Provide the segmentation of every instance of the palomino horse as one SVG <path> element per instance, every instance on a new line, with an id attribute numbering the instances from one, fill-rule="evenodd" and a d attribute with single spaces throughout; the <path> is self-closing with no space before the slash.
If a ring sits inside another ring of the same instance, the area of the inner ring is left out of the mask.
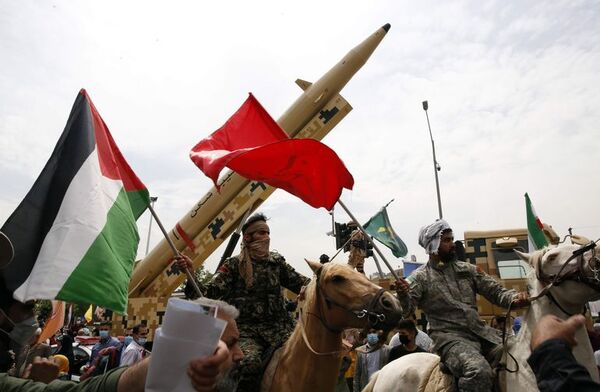
<path id="1" fill-rule="evenodd" d="M 309 392 L 321 392 L 334 391 L 340 368 L 342 348 L 342 331 L 347 328 L 363 328 L 370 326 L 378 328 L 395 325 L 401 316 L 401 306 L 396 297 L 368 280 L 364 275 L 353 270 L 346 265 L 333 263 L 323 264 L 307 261 L 315 275 L 299 297 L 299 318 L 293 333 L 281 350 L 278 362 L 272 361 L 263 378 L 262 391 Z M 272 379 L 269 374 L 274 372 Z"/>
<path id="2" fill-rule="evenodd" d="M 535 377 L 527 362 L 530 352 L 530 341 L 532 332 L 541 317 L 551 314 L 564 319 L 573 314 L 582 313 L 586 303 L 597 298 L 600 294 L 600 262 L 595 253 L 595 243 L 587 246 L 571 245 L 564 245 L 554 248 L 549 248 L 529 254 L 517 252 L 518 255 L 533 268 L 528 275 L 528 286 L 530 295 L 534 300 L 525 314 L 521 329 L 515 341 L 507 343 L 507 350 L 512 356 L 504 354 L 503 361 L 511 372 L 501 371 L 501 377 L 506 381 L 500 383 L 503 391 L 538 391 Z M 371 381 L 363 391 L 442 391 L 439 385 L 450 386 L 453 382 L 451 376 L 438 372 L 439 358 L 436 354 L 416 353 L 404 356 L 390 363 L 372 377 Z M 590 342 L 585 328 L 581 327 L 576 334 L 578 343 L 573 352 L 578 362 L 585 366 L 594 380 L 598 381 L 598 374 Z"/>

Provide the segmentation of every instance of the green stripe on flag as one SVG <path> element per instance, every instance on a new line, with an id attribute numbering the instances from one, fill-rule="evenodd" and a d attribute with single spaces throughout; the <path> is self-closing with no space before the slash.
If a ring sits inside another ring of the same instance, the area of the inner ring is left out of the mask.
<path id="1" fill-rule="evenodd" d="M 56 297 L 67 302 L 96 304 L 122 314 L 126 313 L 128 293 L 128 287 L 139 241 L 139 235 L 129 199 L 129 193 L 121 189 L 113 205 L 108 212 L 106 224 L 81 261 L 69 277 Z"/>
<path id="2" fill-rule="evenodd" d="M 135 191 L 131 191 L 127 192 L 127 194 L 133 215 L 136 221 L 148 207 L 150 203 L 149 191 L 146 189 Z"/>
<path id="3" fill-rule="evenodd" d="M 534 246 L 536 250 L 541 249 L 548 245 L 548 242 L 544 234 L 542 229 L 539 225 L 541 222 L 534 209 L 530 199 L 527 193 L 525 194 L 526 204 L 527 224 L 528 232 L 530 239 L 534 242 Z"/>

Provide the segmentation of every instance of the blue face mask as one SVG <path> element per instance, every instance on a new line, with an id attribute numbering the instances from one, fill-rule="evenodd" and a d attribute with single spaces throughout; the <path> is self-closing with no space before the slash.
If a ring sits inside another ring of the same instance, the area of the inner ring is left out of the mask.
<path id="1" fill-rule="evenodd" d="M 367 341 L 369 344 L 370 345 L 375 345 L 378 343 L 379 339 L 377 334 L 375 333 L 371 333 L 367 335 Z"/>
<path id="2" fill-rule="evenodd" d="M 139 338 L 137 342 L 140 346 L 144 346 L 147 340 L 147 338 Z"/>
<path id="3" fill-rule="evenodd" d="M 105 339 L 108 338 L 109 335 L 109 331 L 105 330 L 100 330 L 99 333 L 99 335 L 101 339 Z"/>
<path id="4" fill-rule="evenodd" d="M 124 346 L 126 347 L 133 341 L 133 337 L 131 336 L 125 336 L 124 339 Z"/>

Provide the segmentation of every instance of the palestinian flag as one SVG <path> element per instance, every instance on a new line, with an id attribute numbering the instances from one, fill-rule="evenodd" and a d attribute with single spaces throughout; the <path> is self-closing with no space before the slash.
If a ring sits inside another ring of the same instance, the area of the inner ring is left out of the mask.
<path id="1" fill-rule="evenodd" d="M 107 127 L 86 92 L 82 88 L 75 102 L 65 128 L 49 160 L 29 192 L 1 229 L 14 242 L 15 256 L 11 264 L 1 272 L 5 285 L 13 294 L 14 298 L 22 302 L 34 299 L 56 299 L 77 303 L 92 303 L 122 313 L 126 310 L 129 283 L 139 240 L 136 221 L 149 204 L 149 192 L 131 169 L 116 145 Z"/>
<path id="2" fill-rule="evenodd" d="M 527 220 L 528 234 L 529 250 L 533 251 L 541 249 L 548 245 L 548 242 L 543 231 L 543 224 L 537 214 L 527 193 L 525 193 L 526 208 Z"/>

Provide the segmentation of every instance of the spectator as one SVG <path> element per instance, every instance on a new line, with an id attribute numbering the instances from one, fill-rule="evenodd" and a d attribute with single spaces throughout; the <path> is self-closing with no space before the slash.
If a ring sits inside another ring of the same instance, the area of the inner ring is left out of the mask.
<path id="1" fill-rule="evenodd" d="M 21 378 L 27 366 L 32 363 L 34 358 L 37 357 L 48 358 L 51 354 L 51 350 L 50 346 L 44 343 L 37 342 L 42 331 L 41 328 L 37 328 L 34 335 L 30 339 L 29 343 L 21 349 L 17 356 L 16 366 L 16 370 L 15 375 Z"/>
<path id="2" fill-rule="evenodd" d="M 41 359 L 36 357 L 25 373 L 26 379 L 20 379 L 0 373 L 0 391 L 11 391 L 38 392 L 42 391 L 67 392 L 144 392 L 146 378 L 151 358 L 146 358 L 132 367 L 122 367 L 112 370 L 105 374 L 95 377 L 91 377 L 79 384 L 69 381 L 56 380 L 58 373 L 58 367 L 55 362 L 49 359 Z M 213 390 L 217 378 L 227 370 L 231 364 L 231 355 L 224 342 L 220 341 L 215 353 L 209 357 L 191 360 L 187 372 L 195 391 L 209 391 Z"/>
<path id="3" fill-rule="evenodd" d="M 430 352 L 433 341 L 428 335 L 417 327 L 417 333 L 415 341 L 416 345 L 421 348 L 426 352 Z M 395 347 L 401 344 L 399 337 L 399 333 L 397 333 L 390 339 L 390 347 Z M 416 314 L 412 312 L 408 320 L 412 320 L 416 327 Z"/>
<path id="4" fill-rule="evenodd" d="M 111 322 L 102 322 L 99 328 L 100 341 L 93 346 L 89 362 L 82 368 L 83 378 L 90 376 L 95 367 L 99 365 L 100 361 L 99 357 L 108 354 L 115 354 L 107 349 L 117 350 L 121 348 L 121 344 L 119 340 L 111 336 Z M 117 366 L 120 358 L 117 356 L 117 360 L 107 361 L 101 371 L 109 370 Z"/>
<path id="5" fill-rule="evenodd" d="M 58 379 L 66 381 L 71 380 L 69 371 L 70 367 L 70 363 L 67 357 L 60 354 L 58 354 L 51 357 L 51 358 L 58 367 Z"/>
<path id="6" fill-rule="evenodd" d="M 145 351 L 144 346 L 146 342 L 148 332 L 148 328 L 142 324 L 138 324 L 132 328 L 132 340 L 130 344 L 123 348 L 120 366 L 130 366 L 142 360 L 144 356 Z"/>
<path id="7" fill-rule="evenodd" d="M 420 347 L 416 345 L 417 328 L 412 320 L 408 319 L 398 322 L 398 328 L 399 340 L 401 344 L 392 348 L 389 355 L 388 363 L 407 354 L 418 352 L 427 352 Z"/>
<path id="8" fill-rule="evenodd" d="M 516 316 L 513 322 L 513 332 L 514 330 L 515 336 L 519 332 L 523 321 L 523 317 L 521 316 Z"/>
<path id="9" fill-rule="evenodd" d="M 575 340 L 575 331 L 585 323 L 585 318 L 581 315 L 575 315 L 566 320 L 562 320 L 552 315 L 547 315 L 542 318 L 537 325 L 532 335 L 530 344 L 532 351 L 528 361 L 535 374 L 540 392 L 563 392 L 572 391 L 583 392 L 600 391 L 600 384 L 593 381 L 585 367 L 578 363 L 572 353 L 571 348 L 577 344 Z"/>
<path id="10" fill-rule="evenodd" d="M 356 349 L 357 355 L 353 387 L 353 392 L 359 392 L 363 390 L 372 375 L 383 367 L 388 361 L 390 347 L 384 344 L 380 336 L 382 332 L 371 329 L 367 336 L 367 342 L 365 345 L 361 346 Z"/>
<path id="11" fill-rule="evenodd" d="M 62 334 L 58 337 L 57 341 L 59 346 L 59 348 L 56 354 L 64 355 L 67 359 L 70 365 L 74 364 L 74 360 L 73 345 L 74 339 L 71 332 L 69 328 L 65 327 Z M 73 374 L 72 365 L 69 368 L 69 375 Z"/>
<path id="12" fill-rule="evenodd" d="M 34 302 L 30 301 L 26 303 L 22 303 L 14 299 L 11 292 L 6 288 L 4 278 L 0 268 L 0 372 L 6 372 L 12 368 L 14 364 L 14 350 L 17 350 L 28 343 L 38 327 L 34 312 Z M 8 238 L 4 233 L 0 232 L 0 266 L 4 266 L 11 262 L 14 253 L 12 244 Z"/>

